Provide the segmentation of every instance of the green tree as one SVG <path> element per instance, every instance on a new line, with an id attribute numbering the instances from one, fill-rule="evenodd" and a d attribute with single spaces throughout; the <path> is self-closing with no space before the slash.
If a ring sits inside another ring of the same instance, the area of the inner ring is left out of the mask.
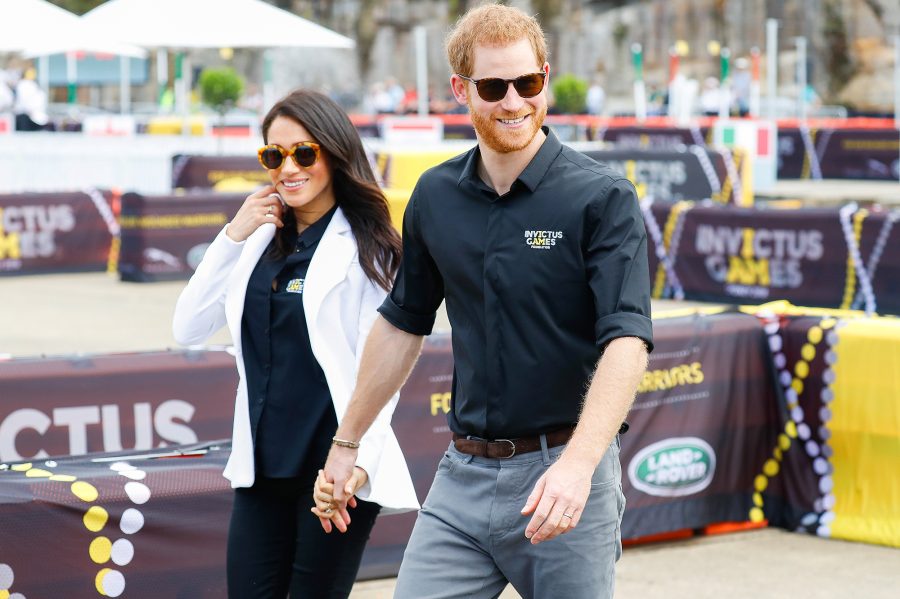
<path id="1" fill-rule="evenodd" d="M 552 84 L 552 89 L 555 100 L 555 106 L 559 112 L 569 114 L 580 114 L 586 112 L 586 98 L 588 87 L 587 82 L 571 74 L 565 74 L 556 78 Z"/>
<path id="2" fill-rule="evenodd" d="M 205 69 L 201 74 L 199 80 L 202 101 L 217 112 L 222 115 L 235 105 L 243 91 L 244 83 L 241 77 L 230 67 Z"/>

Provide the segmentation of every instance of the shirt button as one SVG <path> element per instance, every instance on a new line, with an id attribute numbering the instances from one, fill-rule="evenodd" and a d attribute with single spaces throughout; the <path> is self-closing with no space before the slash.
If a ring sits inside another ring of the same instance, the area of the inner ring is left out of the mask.
<path id="1" fill-rule="evenodd" d="M 257 401 L 258 404 L 260 404 L 264 403 L 264 397 L 262 396 L 260 396 Z"/>

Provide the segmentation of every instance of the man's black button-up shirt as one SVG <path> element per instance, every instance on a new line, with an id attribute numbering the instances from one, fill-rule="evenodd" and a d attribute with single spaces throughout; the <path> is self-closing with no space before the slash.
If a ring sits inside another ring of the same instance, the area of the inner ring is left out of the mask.
<path id="1" fill-rule="evenodd" d="M 418 335 L 430 334 L 440 302 L 446 298 L 455 362 L 449 427 L 456 433 L 492 439 L 528 436 L 577 423 L 582 400 L 601 351 L 611 339 L 626 336 L 640 337 L 652 349 L 646 231 L 634 188 L 628 180 L 558 141 L 546 127 L 547 140 L 507 193 L 500 196 L 477 176 L 478 147 L 425 172 L 418 182 L 405 213 L 403 225 L 403 259 L 392 292 L 378 311 L 397 328 Z"/>

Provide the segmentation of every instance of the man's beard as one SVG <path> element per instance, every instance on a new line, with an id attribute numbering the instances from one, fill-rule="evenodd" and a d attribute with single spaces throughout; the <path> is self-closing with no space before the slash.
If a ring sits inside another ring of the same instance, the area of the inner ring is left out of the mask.
<path id="1" fill-rule="evenodd" d="M 521 150 L 530 144 L 541 127 L 547 112 L 546 106 L 542 107 L 537 111 L 531 113 L 530 128 L 516 131 L 503 131 L 501 125 L 496 122 L 497 115 L 486 116 L 475 110 L 469 97 L 467 102 L 472 122 L 479 139 L 490 149 L 499 153 L 509 153 Z M 527 112 L 522 114 L 502 115 L 502 118 L 511 120 L 528 114 Z"/>

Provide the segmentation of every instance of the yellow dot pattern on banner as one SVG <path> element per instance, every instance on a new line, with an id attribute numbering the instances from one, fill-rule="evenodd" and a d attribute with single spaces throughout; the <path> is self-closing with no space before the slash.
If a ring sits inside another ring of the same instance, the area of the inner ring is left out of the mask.
<path id="1" fill-rule="evenodd" d="M 752 522 L 761 522 L 765 517 L 763 508 L 764 502 L 761 493 L 767 488 L 769 479 L 775 477 L 781 469 L 780 464 L 784 458 L 784 454 L 792 447 L 792 440 L 798 437 L 797 424 L 791 415 L 785 424 L 783 433 L 778 435 L 776 446 L 772 449 L 772 457 L 766 460 L 762 468 L 763 472 L 755 477 L 754 482 L 753 506 L 749 512 L 749 517 Z M 816 325 L 812 326 L 807 333 L 807 342 L 800 349 L 801 359 L 794 365 L 794 373 L 789 386 L 797 395 L 797 400 L 788 400 L 788 407 L 791 411 L 799 405 L 799 398 L 805 387 L 803 381 L 809 376 L 810 364 L 815 358 L 817 351 L 816 347 L 824 338 L 823 330 L 829 329 L 835 326 L 836 320 L 832 318 L 824 318 Z"/>
<path id="2" fill-rule="evenodd" d="M 674 230 L 681 214 L 693 206 L 693 202 L 682 200 L 673 205 L 670 211 L 664 228 L 663 239 L 663 246 L 667 253 L 670 249 Z M 661 297 L 666 283 L 667 273 L 664 264 L 660 260 L 655 279 L 652 297 L 657 298 Z"/>
<path id="3" fill-rule="evenodd" d="M 840 308 L 843 309 L 849 309 L 855 296 L 856 280 L 856 270 L 852 251 L 848 245 L 847 263 L 847 267 L 844 296 Z M 863 221 L 869 213 L 866 209 L 861 209 L 854 214 L 853 232 L 857 249 L 860 245 Z"/>
<path id="4" fill-rule="evenodd" d="M 25 472 L 26 477 L 31 478 L 49 478 L 53 475 L 51 472 L 41 469 L 36 468 L 32 468 Z"/>
<path id="5" fill-rule="evenodd" d="M 96 488 L 92 485 L 83 481 L 76 481 L 71 486 L 71 490 L 74 495 L 83 501 L 88 502 L 93 502 L 98 498 L 99 494 Z"/>
<path id="6" fill-rule="evenodd" d="M 55 474 L 50 471 L 33 467 L 33 463 L 12 464 L 10 471 L 22 473 L 28 478 L 43 478 L 49 481 L 72 483 L 69 490 L 79 499 L 87 503 L 92 503 L 100 496 L 97 488 L 85 481 L 79 481 L 76 476 L 61 474 Z M 121 572 L 108 568 L 102 568 L 96 576 L 95 583 L 98 593 L 103 596 L 118 597 L 124 592 L 125 581 Z M 83 522 L 87 530 L 94 532 L 98 532 L 104 528 L 109 519 L 109 514 L 104 508 L 95 505 L 88 508 L 83 517 Z M 100 536 L 95 538 L 89 545 L 89 554 L 91 559 L 98 564 L 106 563 L 111 559 L 113 544 L 108 538 Z M 10 594 L 8 589 L 1 589 L 0 594 L 0 599 L 9 599 Z"/>
<path id="7" fill-rule="evenodd" d="M 104 528 L 109 518 L 108 512 L 103 508 L 99 506 L 91 506 L 85 514 L 83 519 L 85 527 L 92 532 L 98 532 Z"/>
<path id="8" fill-rule="evenodd" d="M 89 554 L 91 558 L 95 563 L 102 564 L 108 562 L 111 556 L 112 544 L 108 538 L 104 537 L 96 537 L 91 543 L 89 547 Z"/>
<path id="9" fill-rule="evenodd" d="M 97 574 L 95 578 L 95 585 L 97 590 L 100 595 L 107 596 L 102 587 L 103 580 L 107 573 L 111 572 L 111 568 L 102 568 Z"/>
<path id="10" fill-rule="evenodd" d="M 816 354 L 815 346 L 810 343 L 806 343 L 808 344 L 804 344 L 801 350 L 801 357 L 807 362 L 811 362 L 814 358 Z"/>
<path id="11" fill-rule="evenodd" d="M 792 420 L 787 422 L 785 426 L 785 431 L 788 436 L 792 439 L 794 439 L 798 436 L 796 423 Z"/>

